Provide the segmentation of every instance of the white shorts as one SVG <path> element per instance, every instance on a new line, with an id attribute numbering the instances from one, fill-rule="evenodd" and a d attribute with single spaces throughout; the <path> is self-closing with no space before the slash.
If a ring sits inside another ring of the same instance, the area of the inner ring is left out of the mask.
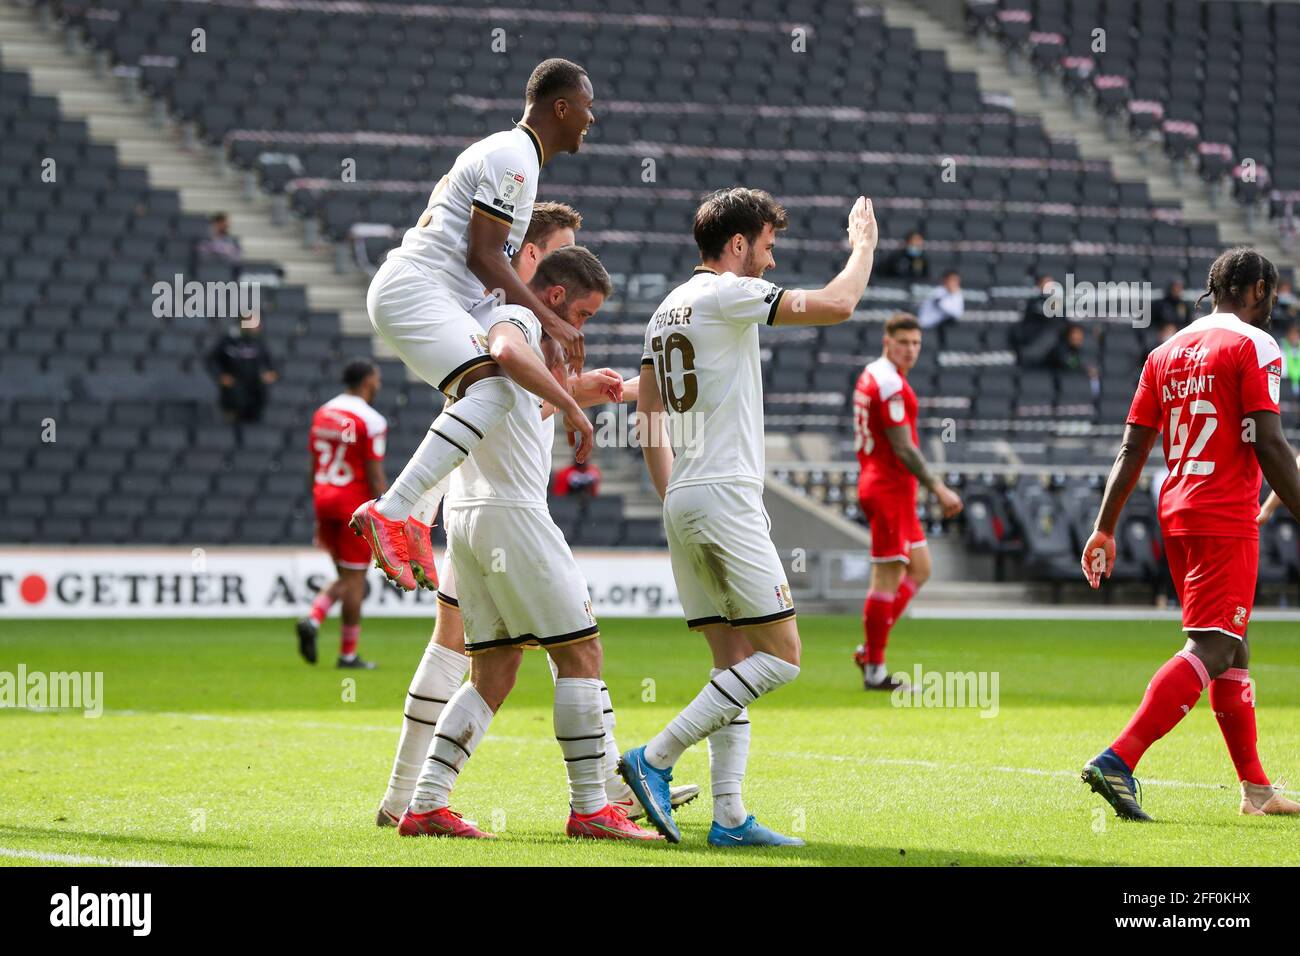
<path id="1" fill-rule="evenodd" d="M 674 578 L 689 629 L 723 622 L 739 627 L 770 623 L 794 616 L 795 610 L 785 571 L 770 537 L 770 521 L 762 501 L 762 487 L 740 483 L 683 485 L 669 491 L 664 501 L 664 521 Z"/>
<path id="2" fill-rule="evenodd" d="M 432 272 L 405 259 L 389 257 L 379 268 L 370 284 L 367 295 L 367 309 L 376 332 L 390 345 L 403 362 L 429 384 L 446 393 L 463 374 L 476 367 L 491 363 L 485 326 L 478 317 L 484 302 L 466 309 L 457 296 L 436 280 Z"/>
<path id="3" fill-rule="evenodd" d="M 494 648 L 513 646 L 553 647 L 592 639 L 599 635 L 585 579 L 562 534 L 545 508 L 478 505 L 447 510 L 448 562 L 452 570 L 465 632 L 465 652 L 470 655 Z"/>

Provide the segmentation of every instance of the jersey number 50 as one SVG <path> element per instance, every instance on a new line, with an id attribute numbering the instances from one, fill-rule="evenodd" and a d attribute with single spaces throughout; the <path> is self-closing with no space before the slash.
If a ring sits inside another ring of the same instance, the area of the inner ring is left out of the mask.
<path id="1" fill-rule="evenodd" d="M 655 355 L 659 388 L 665 402 L 674 412 L 683 413 L 692 409 L 698 397 L 698 383 L 695 371 L 695 350 L 689 339 L 679 331 L 665 337 L 657 336 L 651 340 L 651 348 Z M 674 371 L 674 352 L 680 356 L 682 393 L 678 394 L 670 377 Z"/>

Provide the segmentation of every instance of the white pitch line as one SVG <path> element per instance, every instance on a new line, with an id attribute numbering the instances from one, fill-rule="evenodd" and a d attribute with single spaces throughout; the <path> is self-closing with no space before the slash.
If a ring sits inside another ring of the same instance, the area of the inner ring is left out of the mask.
<path id="1" fill-rule="evenodd" d="M 788 759 L 799 759 L 843 763 L 877 764 L 891 766 L 912 766 L 930 769 L 958 771 L 983 770 L 1002 773 L 1023 774 L 1078 779 L 1078 771 L 1062 769 L 1025 768 L 1000 766 L 986 767 L 973 767 L 969 765 L 945 764 L 930 760 L 826 754 L 811 752 L 771 752 L 771 756 Z M 124 710 L 106 711 L 105 715 L 115 716 L 154 716 L 200 720 L 301 727 L 310 729 L 351 730 L 396 734 L 400 728 L 336 723 L 297 721 L 289 724 L 269 718 L 235 717 L 220 715 L 174 712 L 151 712 Z M 1219 791 L 1232 789 L 1225 785 L 1184 781 L 1141 778 L 1142 785 Z M 485 740 L 517 745 L 549 745 L 549 738 L 540 737 L 496 735 L 488 734 Z M 1285 793 L 1296 793 L 1295 789 L 1287 789 Z"/>
<path id="2" fill-rule="evenodd" d="M 15 859 L 27 859 L 39 862 L 68 864 L 73 865 L 97 865 L 123 867 L 168 867 L 169 864 L 152 861 L 124 860 L 84 855 L 52 853 L 32 850 L 22 850 L 4 847 L 0 847 L 0 856 Z"/>

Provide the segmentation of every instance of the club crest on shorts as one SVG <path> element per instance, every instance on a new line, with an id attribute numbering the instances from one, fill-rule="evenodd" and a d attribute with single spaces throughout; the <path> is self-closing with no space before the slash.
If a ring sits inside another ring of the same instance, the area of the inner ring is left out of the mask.
<path id="1" fill-rule="evenodd" d="M 782 584 L 774 587 L 778 608 L 784 610 L 793 607 L 793 602 L 789 585 L 787 584 Z"/>
<path id="2" fill-rule="evenodd" d="M 1239 606 L 1235 609 L 1233 620 L 1233 626 L 1239 628 L 1244 627 L 1247 619 L 1247 611 L 1245 607 Z"/>
<path id="3" fill-rule="evenodd" d="M 584 601 L 584 610 L 589 623 L 593 625 L 596 623 L 593 612 L 591 600 Z"/>
<path id="4" fill-rule="evenodd" d="M 471 346 L 476 350 L 479 355 L 487 355 L 489 352 L 487 335 L 483 333 L 472 333 L 470 337 Z"/>

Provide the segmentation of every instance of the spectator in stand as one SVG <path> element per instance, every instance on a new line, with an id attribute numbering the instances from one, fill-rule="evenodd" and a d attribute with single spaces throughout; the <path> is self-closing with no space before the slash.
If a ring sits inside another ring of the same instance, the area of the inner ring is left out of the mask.
<path id="1" fill-rule="evenodd" d="M 920 231 L 914 230 L 907 235 L 904 247 L 885 261 L 882 273 L 884 277 L 902 279 L 919 282 L 929 279 L 929 265 L 924 252 L 924 237 Z"/>
<path id="2" fill-rule="evenodd" d="M 268 396 L 268 388 L 279 378 L 272 356 L 260 337 L 260 319 L 253 313 L 230 329 L 216 344 L 207 357 L 207 367 L 218 384 L 220 405 L 224 418 L 233 425 L 237 445 L 242 445 L 242 426 L 260 421 Z"/>
<path id="3" fill-rule="evenodd" d="M 1056 345 L 1048 357 L 1047 365 L 1055 370 L 1065 372 L 1080 372 L 1088 376 L 1094 396 L 1099 392 L 1099 375 L 1097 367 L 1089 362 L 1084 351 L 1086 340 L 1086 331 L 1083 325 L 1077 322 L 1068 322 Z"/>
<path id="4" fill-rule="evenodd" d="M 942 275 L 940 285 L 935 287 L 924 297 L 919 306 L 917 317 L 923 330 L 935 329 L 948 322 L 960 320 L 964 312 L 964 302 L 961 286 L 960 274 L 954 270 L 949 270 Z"/>
<path id="5" fill-rule="evenodd" d="M 1284 340 L 1281 344 L 1281 348 L 1284 358 L 1284 370 L 1288 380 L 1291 393 L 1293 397 L 1300 397 L 1300 323 L 1292 323 L 1286 327 Z"/>
<path id="6" fill-rule="evenodd" d="M 1174 278 L 1168 283 L 1164 296 L 1153 304 L 1151 317 L 1153 325 L 1162 326 L 1171 322 L 1179 328 L 1185 326 L 1192 317 L 1192 307 L 1183 299 L 1184 283 L 1180 278 Z"/>
<path id="7" fill-rule="evenodd" d="M 1048 303 L 1051 296 L 1048 288 L 1056 281 L 1049 275 L 1041 275 L 1036 282 L 1039 294 L 1026 302 L 1021 321 L 1012 331 L 1012 344 L 1016 351 L 1020 364 L 1026 366 L 1035 366 L 1045 364 L 1048 357 L 1054 349 L 1062 332 L 1060 315 L 1049 315 Z"/>
<path id="8" fill-rule="evenodd" d="M 238 265 L 243 257 L 238 239 L 230 234 L 228 213 L 219 212 L 210 217 L 210 235 L 198 243 L 195 251 L 198 262 L 213 261 L 223 261 Z"/>
<path id="9" fill-rule="evenodd" d="M 1157 332 L 1158 344 L 1162 344 L 1178 332 L 1179 327 L 1175 322 L 1168 321 L 1157 325 Z"/>
<path id="10" fill-rule="evenodd" d="M 555 473 L 552 485 L 552 494 L 558 496 L 582 495 L 595 497 L 599 492 L 601 473 L 599 468 L 590 462 L 575 462 Z"/>
<path id="11" fill-rule="evenodd" d="M 1271 319 L 1276 332 L 1286 333 L 1300 321 L 1300 304 L 1297 300 L 1292 283 L 1282 278 L 1279 282 L 1277 301 Z"/>

